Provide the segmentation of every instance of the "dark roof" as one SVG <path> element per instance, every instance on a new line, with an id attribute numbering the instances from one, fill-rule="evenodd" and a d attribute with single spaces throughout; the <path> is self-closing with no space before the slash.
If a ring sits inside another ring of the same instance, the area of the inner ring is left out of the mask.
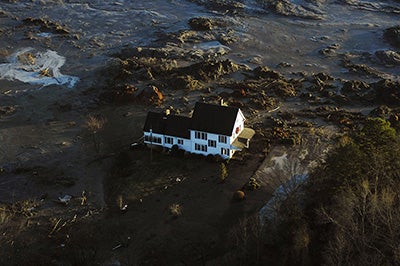
<path id="1" fill-rule="evenodd" d="M 152 128 L 152 132 L 155 133 L 173 136 L 179 137 L 187 139 L 190 139 L 190 132 L 189 130 L 191 122 L 191 119 L 188 117 L 173 115 L 166 115 L 163 113 L 149 112 L 147 116 L 143 130 L 148 133 Z"/>
<path id="2" fill-rule="evenodd" d="M 204 103 L 197 102 L 193 113 L 191 129 L 195 130 L 200 131 L 229 136 L 232 134 L 235 122 L 239 108 L 235 107 L 231 107 Z"/>

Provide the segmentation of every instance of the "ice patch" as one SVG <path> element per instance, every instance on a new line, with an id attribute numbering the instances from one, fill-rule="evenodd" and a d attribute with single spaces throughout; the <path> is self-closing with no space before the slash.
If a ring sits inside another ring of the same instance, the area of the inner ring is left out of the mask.
<path id="1" fill-rule="evenodd" d="M 42 87 L 53 85 L 65 85 L 72 89 L 79 80 L 79 77 L 70 76 L 61 74 L 60 69 L 65 63 L 65 57 L 61 56 L 54 51 L 48 50 L 45 52 L 38 52 L 31 48 L 26 48 L 16 52 L 9 57 L 9 63 L 0 64 L 0 79 L 14 80 L 18 80 L 26 83 L 42 85 Z"/>
<path id="2" fill-rule="evenodd" d="M 194 46 L 195 49 L 199 49 L 207 51 L 210 50 L 220 51 L 221 50 L 228 51 L 232 50 L 230 48 L 226 46 L 221 44 L 220 42 L 216 41 L 208 41 L 210 42 L 205 42 L 198 44 Z"/>
<path id="3" fill-rule="evenodd" d="M 42 33 L 38 33 L 37 36 L 40 37 L 48 38 L 52 36 L 52 34 L 48 32 L 40 32 Z"/>

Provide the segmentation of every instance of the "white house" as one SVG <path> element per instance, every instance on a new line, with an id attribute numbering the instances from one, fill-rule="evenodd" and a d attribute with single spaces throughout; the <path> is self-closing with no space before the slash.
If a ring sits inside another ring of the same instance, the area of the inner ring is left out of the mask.
<path id="1" fill-rule="evenodd" d="M 250 139 L 256 134 L 253 129 L 243 127 L 245 118 L 242 112 L 239 108 L 197 102 L 192 117 L 187 117 L 168 114 L 163 113 L 149 112 L 146 119 L 144 127 L 144 143 L 151 145 L 156 145 L 171 149 L 175 144 L 179 148 L 188 152 L 206 155 L 219 155 L 225 159 L 231 158 L 236 151 L 240 151 L 244 148 L 248 148 Z"/>

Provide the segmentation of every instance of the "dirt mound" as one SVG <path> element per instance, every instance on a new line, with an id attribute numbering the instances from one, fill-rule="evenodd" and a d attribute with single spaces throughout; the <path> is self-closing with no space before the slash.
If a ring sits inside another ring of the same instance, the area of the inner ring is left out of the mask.
<path id="1" fill-rule="evenodd" d="M 221 61 L 213 60 L 200 62 L 181 69 L 180 72 L 191 75 L 196 79 L 203 81 L 215 80 L 225 75 L 233 73 L 242 70 L 246 69 L 245 66 L 239 65 L 228 59 L 227 60 Z"/>
<path id="2" fill-rule="evenodd" d="M 189 25 L 193 30 L 202 31 L 212 30 L 213 28 L 218 27 L 220 23 L 215 19 L 211 18 L 203 17 L 197 17 L 195 18 L 191 18 L 188 23 Z"/>
<path id="3" fill-rule="evenodd" d="M 191 75 L 181 75 L 183 76 L 179 76 L 170 81 L 170 87 L 175 89 L 179 89 L 194 90 L 199 89 L 203 87 L 202 83 L 198 80 L 193 78 Z"/>
<path id="4" fill-rule="evenodd" d="M 49 32 L 49 31 L 56 34 L 70 34 L 70 30 L 63 26 L 55 22 L 50 21 L 42 18 L 34 18 L 30 17 L 23 20 L 24 24 L 31 26 L 38 26 L 40 31 L 44 31 Z"/>
<path id="5" fill-rule="evenodd" d="M 202 5 L 209 9 L 222 12 L 227 12 L 231 14 L 235 14 L 241 11 L 245 8 L 245 4 L 238 2 L 240 1 L 224 0 L 191 0 L 191 1 L 200 5 Z"/>
<path id="6" fill-rule="evenodd" d="M 2 117 L 11 115 L 15 113 L 17 108 L 14 106 L 0 106 L 0 118 L 2 118 Z"/>
<path id="7" fill-rule="evenodd" d="M 322 106 L 314 109 L 310 108 L 304 109 L 296 113 L 297 115 L 310 118 L 314 118 L 319 117 L 325 120 L 326 122 L 330 122 L 339 126 L 350 127 L 350 128 L 355 126 L 366 118 L 364 115 L 358 112 L 350 112 L 340 108 L 332 106 Z"/>
<path id="8" fill-rule="evenodd" d="M 375 55 L 380 62 L 385 65 L 390 66 L 396 66 L 400 65 L 400 54 L 394 51 L 388 50 L 380 50 L 382 51 L 377 51 L 376 50 Z"/>
<path id="9" fill-rule="evenodd" d="M 393 46 L 398 47 L 400 47 L 400 25 L 392 27 L 386 29 L 384 32 L 383 36 L 385 40 Z"/>
<path id="10" fill-rule="evenodd" d="M 259 66 L 253 70 L 253 75 L 254 73 L 255 78 L 271 79 L 276 80 L 283 79 L 283 77 L 279 72 L 272 70 L 271 70 L 266 66 Z"/>
<path id="11" fill-rule="evenodd" d="M 363 81 L 355 80 L 349 80 L 351 81 L 346 81 L 343 83 L 342 92 L 343 93 L 347 95 L 368 90 L 370 88 L 369 84 Z"/>
<path id="12" fill-rule="evenodd" d="M 303 18 L 311 19 L 320 20 L 324 19 L 324 13 L 315 6 L 311 4 L 304 6 L 300 4 L 295 4 L 288 0 L 262 0 L 258 1 L 263 5 L 263 8 L 267 10 L 271 10 L 276 13 L 281 15 L 288 16 L 293 16 Z"/>

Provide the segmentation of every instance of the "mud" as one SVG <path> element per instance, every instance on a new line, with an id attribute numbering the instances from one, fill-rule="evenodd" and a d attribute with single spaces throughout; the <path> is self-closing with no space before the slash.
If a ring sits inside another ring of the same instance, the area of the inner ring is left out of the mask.
<path id="1" fill-rule="evenodd" d="M 358 126 L 369 116 L 385 117 L 396 127 L 400 126 L 398 2 L 316 1 L 194 1 L 120 1 L 109 3 L 102 1 L 1 1 L 0 14 L 0 200 L 11 210 L 14 202 L 28 201 L 30 219 L 23 231 L 17 231 L 25 216 L 20 203 L 15 206 L 21 214 L 6 224 L 16 234 L 3 234 L 5 254 L 17 250 L 29 250 L 33 243 L 42 251 L 30 254 L 39 262 L 68 262 L 69 258 L 63 254 L 75 254 L 79 243 L 91 243 L 81 250 L 89 251 L 90 263 L 104 264 L 114 258 L 128 265 L 141 261 L 160 262 L 163 254 L 168 251 L 168 262 L 175 265 L 180 251 L 185 250 L 187 264 L 197 263 L 198 248 L 204 248 L 207 254 L 201 259 L 223 262 L 228 232 L 242 216 L 255 213 L 269 198 L 273 189 L 273 184 L 262 184 L 260 189 L 246 190 L 245 200 L 231 203 L 232 195 L 250 181 L 267 154 L 277 148 L 293 149 L 302 147 L 311 139 L 325 147 L 331 144 L 333 137 Z M 224 184 L 216 183 L 219 164 L 197 156 L 177 158 L 147 150 L 128 151 L 129 144 L 140 140 L 146 112 L 171 110 L 175 113 L 189 116 L 196 101 L 204 101 L 217 104 L 222 101 L 229 105 L 240 107 L 247 119 L 246 124 L 257 131 L 250 150 L 238 154 L 228 165 L 231 175 Z M 168 206 L 177 202 L 184 205 L 182 217 L 171 219 Z M 53 218 L 62 217 L 67 227 L 48 235 L 54 227 Z M 103 127 L 95 130 L 88 126 L 88 117 L 101 119 Z M 71 205 L 58 205 L 57 199 L 67 194 L 72 196 Z M 127 212 L 121 213 L 117 206 L 123 203 L 129 205 Z M 0 256 L 0 264 L 11 264 L 8 256 Z M 135 241 L 127 241 L 127 229 L 135 237 Z M 112 250 L 119 243 L 123 243 L 120 250 Z M 101 235 L 92 228 L 102 228 Z M 92 213 L 100 213 L 99 217 L 92 218 Z M 87 217 L 91 223 L 82 222 Z"/>

